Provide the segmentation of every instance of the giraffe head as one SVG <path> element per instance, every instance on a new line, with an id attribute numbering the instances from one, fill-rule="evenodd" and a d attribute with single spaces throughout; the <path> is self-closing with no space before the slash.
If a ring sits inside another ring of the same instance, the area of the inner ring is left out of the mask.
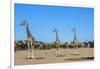
<path id="1" fill-rule="evenodd" d="M 19 25 L 22 26 L 28 26 L 28 22 L 26 20 L 22 21 L 23 22 Z"/>
<path id="2" fill-rule="evenodd" d="M 53 32 L 57 32 L 57 31 L 56 27 L 53 31 Z"/>
<path id="3" fill-rule="evenodd" d="M 74 28 L 70 31 L 75 32 L 76 30 L 76 28 Z"/>

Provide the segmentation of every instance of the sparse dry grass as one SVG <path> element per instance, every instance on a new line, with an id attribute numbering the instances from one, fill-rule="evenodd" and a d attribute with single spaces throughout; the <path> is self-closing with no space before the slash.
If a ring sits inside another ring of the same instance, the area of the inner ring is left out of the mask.
<path id="1" fill-rule="evenodd" d="M 88 58 L 94 57 L 94 48 L 80 48 L 78 49 L 60 49 L 60 55 L 56 55 L 56 49 L 46 50 L 34 50 L 34 51 L 35 58 L 33 59 L 27 59 L 27 51 L 19 51 L 15 52 L 15 65 L 22 65 L 35 64 L 39 64 L 54 63 L 59 63 L 68 62 L 81 61 L 92 60 Z M 74 54 L 74 52 L 78 52 L 78 55 Z M 89 59 L 86 59 L 87 58 Z"/>

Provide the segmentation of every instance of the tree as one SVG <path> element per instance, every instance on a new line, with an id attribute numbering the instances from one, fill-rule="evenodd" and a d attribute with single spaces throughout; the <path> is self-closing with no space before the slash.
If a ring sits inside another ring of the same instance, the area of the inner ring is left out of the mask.
<path id="1" fill-rule="evenodd" d="M 90 48 L 94 48 L 94 41 L 95 40 L 91 41 L 88 42 L 90 46 Z"/>

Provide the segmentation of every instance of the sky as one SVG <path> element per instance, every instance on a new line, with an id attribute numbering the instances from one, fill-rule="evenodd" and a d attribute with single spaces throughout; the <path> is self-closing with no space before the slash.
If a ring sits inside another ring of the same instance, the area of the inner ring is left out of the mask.
<path id="1" fill-rule="evenodd" d="M 27 38 L 26 31 L 25 27 L 21 26 L 20 25 L 22 21 L 26 19 L 27 20 L 29 24 L 29 28 L 32 34 L 36 41 L 51 42 L 56 40 L 55 34 L 56 33 L 52 31 L 56 28 L 58 31 L 59 40 L 62 42 L 69 41 L 73 41 L 74 35 L 74 34 L 71 30 L 74 28 L 76 28 L 77 33 L 76 31 L 78 41 L 81 42 L 86 41 L 86 40 L 90 41 L 94 40 L 94 9 L 92 8 L 75 7 L 63 6 L 57 6 L 43 5 L 27 4 L 20 4 L 16 3 L 14 7 L 14 26 L 15 40 L 25 40 Z"/>

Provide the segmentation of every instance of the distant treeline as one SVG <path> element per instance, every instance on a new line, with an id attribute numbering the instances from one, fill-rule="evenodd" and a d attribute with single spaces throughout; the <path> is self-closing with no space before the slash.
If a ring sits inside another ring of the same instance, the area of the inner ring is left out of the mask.
<path id="1" fill-rule="evenodd" d="M 55 43 L 57 42 L 45 42 L 35 41 L 37 42 L 33 43 L 33 47 L 34 49 L 38 49 L 42 50 L 43 49 L 44 50 L 57 48 L 56 47 Z M 22 40 L 18 41 L 15 41 L 14 44 L 15 48 L 14 46 L 15 50 L 15 51 L 20 50 L 26 50 L 28 48 L 27 41 L 23 41 Z M 86 42 L 81 42 L 83 43 L 79 42 L 78 43 L 77 49 L 78 48 L 85 48 L 89 47 L 90 48 L 94 48 L 94 41 L 90 41 Z M 68 43 L 70 42 L 61 42 L 60 44 L 60 48 L 66 49 L 67 48 L 74 48 L 73 43 L 73 42 Z"/>

